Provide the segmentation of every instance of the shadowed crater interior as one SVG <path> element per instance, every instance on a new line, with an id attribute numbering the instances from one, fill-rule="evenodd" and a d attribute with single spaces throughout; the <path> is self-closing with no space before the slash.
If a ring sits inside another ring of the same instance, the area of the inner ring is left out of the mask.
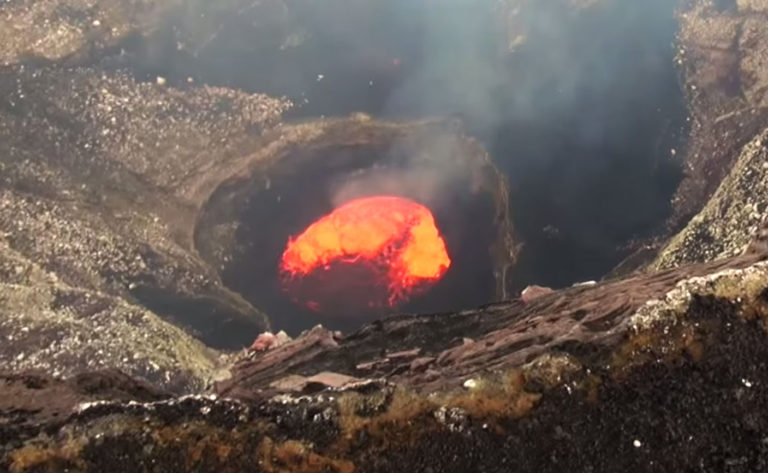
<path id="1" fill-rule="evenodd" d="M 294 333 L 318 323 L 334 328 L 350 330 L 371 319 L 395 310 L 427 312 L 446 311 L 475 306 L 502 297 L 504 276 L 511 253 L 496 250 L 504 246 L 511 232 L 507 213 L 506 184 L 481 147 L 442 124 L 416 123 L 391 124 L 351 119 L 331 124 L 322 136 L 274 156 L 253 168 L 248 176 L 234 178 L 224 183 L 212 197 L 198 222 L 196 241 L 202 255 L 218 267 L 225 284 L 271 316 L 274 327 Z M 423 204 L 431 210 L 452 261 L 447 273 L 429 289 L 396 308 L 371 309 L 357 303 L 367 295 L 357 293 L 338 298 L 333 308 L 318 313 L 292 301 L 279 282 L 279 264 L 289 238 L 297 236 L 316 220 L 350 199 L 378 195 L 399 196 Z"/>

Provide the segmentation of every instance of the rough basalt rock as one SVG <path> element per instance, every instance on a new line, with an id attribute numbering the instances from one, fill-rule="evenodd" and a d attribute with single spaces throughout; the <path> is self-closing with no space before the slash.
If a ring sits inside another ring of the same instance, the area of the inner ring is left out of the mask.
<path id="1" fill-rule="evenodd" d="M 364 328 L 356 334 L 339 338 L 319 328 L 274 349 L 252 354 L 236 366 L 234 379 L 218 386 L 219 392 L 238 400 L 209 396 L 177 398 L 100 373 L 64 382 L 16 376 L 2 380 L 18 392 L 34 391 L 37 402 L 51 395 L 60 400 L 39 411 L 31 403 L 22 410 L 0 397 L 0 418 L 26 420 L 0 423 L 0 438 L 6 439 L 0 454 L 0 466 L 12 472 L 64 470 L 126 472 L 152 468 L 167 471 L 234 472 L 371 472 L 422 471 L 445 472 L 560 471 L 564 468 L 634 471 L 673 471 L 696 465 L 700 472 L 761 471 L 768 461 L 762 439 L 768 436 L 763 400 L 767 393 L 768 364 L 759 362 L 768 355 L 765 329 L 768 318 L 768 269 L 765 253 L 683 268 L 655 275 L 554 292 L 528 304 L 506 303 L 459 314 L 393 318 Z M 358 367 L 365 360 L 381 360 L 375 369 Z M 286 383 L 286 377 L 300 374 L 305 383 Z"/>
<path id="2" fill-rule="evenodd" d="M 380 378 L 424 392 L 460 387 L 466 380 L 484 371 L 504 367 L 518 367 L 542 355 L 575 349 L 574 353 L 600 351 L 599 346 L 618 344 L 635 325 L 648 326 L 655 319 L 662 320 L 685 309 L 693 297 L 712 295 L 724 277 L 718 274 L 726 268 L 741 271 L 740 275 L 762 274 L 763 264 L 744 270 L 764 258 L 762 252 L 707 264 L 686 266 L 678 270 L 605 282 L 595 286 L 574 287 L 541 296 L 527 303 L 520 300 L 490 305 L 481 309 L 456 313 L 393 317 L 367 326 L 355 333 L 341 339 L 326 330 L 315 329 L 296 339 L 264 354 L 253 354 L 253 360 L 244 359 L 232 367 L 232 378 L 217 384 L 217 392 L 222 395 L 246 391 L 258 391 L 283 376 L 298 374 L 305 376 L 316 374 L 314 363 L 321 359 L 323 369 L 358 378 Z M 410 357 L 390 357 L 390 352 L 410 352 Z M 424 361 L 412 366 L 412 361 L 418 357 Z"/>
<path id="3" fill-rule="evenodd" d="M 158 19 L 173 6 L 182 3 L 177 1 L 167 2 L 122 0 L 44 0 L 40 1 L 7 1 L 0 5 L 0 66 L 32 61 L 63 61 L 78 62 L 86 60 L 91 53 L 116 46 L 133 34 L 146 34 L 158 27 Z"/>
<path id="4" fill-rule="evenodd" d="M 766 100 L 768 35 L 763 27 L 768 3 L 760 0 L 730 4 L 697 0 L 684 3 L 679 13 L 680 24 L 677 61 L 690 112 L 691 129 L 682 160 L 684 176 L 673 201 L 673 214 L 668 223 L 668 236 L 659 239 L 628 259 L 613 272 L 618 276 L 640 267 L 653 271 L 691 263 L 711 261 L 743 252 L 767 215 L 765 180 L 767 168 L 765 149 L 768 120 L 768 104 Z"/>
<path id="5" fill-rule="evenodd" d="M 507 273 L 515 252 L 506 186 L 480 147 L 445 120 L 387 123 L 363 115 L 279 125 L 287 100 L 188 82 L 182 66 L 178 76 L 144 83 L 116 69 L 145 54 L 143 65 L 152 66 L 152 47 L 169 47 L 204 62 L 235 43 L 241 30 L 257 28 L 266 40 L 254 46 L 273 58 L 312 44 L 313 37 L 292 5 L 281 2 L 136 2 L 12 1 L 0 6 L 0 263 L 0 365 L 0 412 L 0 470 L 14 473 L 51 471 L 352 472 L 662 471 L 751 472 L 767 470 L 768 312 L 767 98 L 766 0 L 690 1 L 680 5 L 679 64 L 692 115 L 690 147 L 685 151 L 686 178 L 678 193 L 671 229 L 686 228 L 661 252 L 652 272 L 559 290 L 531 290 L 521 298 L 460 312 L 396 316 L 369 324 L 348 335 L 318 327 L 277 343 L 257 335 L 270 327 L 265 315 L 222 283 L 220 268 L 238 255 L 235 234 L 240 217 L 228 203 L 246 201 L 248 185 L 272 186 L 271 173 L 290 172 L 289 154 L 305 165 L 312 151 L 329 145 L 355 147 L 435 130 L 452 137 L 449 148 L 470 147 L 480 159 L 461 176 L 468 189 L 495 197 L 493 261 L 498 294 L 507 297 Z M 348 19 L 375 18 L 370 2 L 300 5 L 312 12 L 348 11 L 346 17 L 329 13 L 323 25 L 331 29 L 343 21 L 362 31 L 368 23 Z M 517 12 L 532 2 L 499 2 L 504 54 L 526 40 Z M 252 350 L 226 356 L 208 346 L 237 339 L 243 348 L 257 338 Z M 374 66 L 391 63 L 391 56 L 360 49 Z M 562 0 L 561 4 L 585 9 L 599 0 Z M 167 8 L 183 14 L 174 21 L 159 13 Z M 141 35 L 140 47 L 118 51 Z"/>
<path id="6" fill-rule="evenodd" d="M 69 377 L 103 368 L 118 369 L 128 375 L 147 380 L 155 385 L 176 393 L 199 391 L 213 378 L 221 362 L 220 355 L 180 329 L 166 322 L 145 308 L 102 292 L 71 286 L 59 280 L 55 274 L 43 271 L 41 267 L 13 251 L 4 244 L 0 244 L 0 270 L 4 276 L 0 286 L 1 303 L 0 308 L 0 358 L 4 373 L 21 373 L 33 370 L 55 377 Z"/>
<path id="7" fill-rule="evenodd" d="M 665 247 L 651 266 L 651 270 L 660 270 L 697 262 L 707 262 L 740 254 L 746 250 L 760 230 L 763 222 L 768 222 L 768 129 L 745 146 L 728 175 L 722 182 L 702 211 L 691 220 Z"/>
<path id="8" fill-rule="evenodd" d="M 0 362 L 6 371 L 42 370 L 51 375 L 68 376 L 94 369 L 115 368 L 176 392 L 198 391 L 217 376 L 222 356 L 202 342 L 215 346 L 232 343 L 230 333 L 239 333 L 242 348 L 248 345 L 258 333 L 269 327 L 267 317 L 223 285 L 217 275 L 197 254 L 192 241 L 196 211 L 217 183 L 206 175 L 209 171 L 233 166 L 255 146 L 264 130 L 271 127 L 288 105 L 287 101 L 203 86 L 186 92 L 138 82 L 125 73 L 108 73 L 86 68 L 16 66 L 0 70 L 0 298 L 3 302 L 0 308 Z"/>
<path id="9" fill-rule="evenodd" d="M 684 3 L 679 13 L 680 27 L 678 38 L 678 63 L 690 111 L 691 131 L 683 161 L 685 177 L 679 188 L 673 203 L 674 213 L 672 228 L 679 228 L 701 210 L 729 172 L 744 147 L 762 133 L 768 122 L 768 62 L 766 56 L 768 49 L 768 30 L 764 28 L 768 3 L 764 0 L 738 1 L 733 7 L 725 4 L 735 2 L 715 2 L 707 0 L 696 0 Z"/>

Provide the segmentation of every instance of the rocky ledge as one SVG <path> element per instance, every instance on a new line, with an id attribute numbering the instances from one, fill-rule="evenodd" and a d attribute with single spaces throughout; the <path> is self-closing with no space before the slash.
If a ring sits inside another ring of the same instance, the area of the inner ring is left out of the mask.
<path id="1" fill-rule="evenodd" d="M 527 302 L 512 301 L 461 313 L 395 317 L 374 323 L 347 337 L 318 327 L 293 340 L 251 352 L 234 365 L 232 378 L 217 384 L 209 394 L 179 397 L 113 372 L 95 372 L 60 381 L 37 375 L 6 375 L 0 381 L 0 437 L 3 441 L 2 468 L 13 472 L 70 471 L 350 472 L 437 471 L 445 472 L 560 471 L 564 468 L 582 470 L 671 471 L 696 465 L 699 471 L 760 471 L 768 461 L 768 425 L 763 414 L 768 388 L 768 337 L 768 253 L 752 252 L 729 259 L 643 276 L 550 292 Z"/>

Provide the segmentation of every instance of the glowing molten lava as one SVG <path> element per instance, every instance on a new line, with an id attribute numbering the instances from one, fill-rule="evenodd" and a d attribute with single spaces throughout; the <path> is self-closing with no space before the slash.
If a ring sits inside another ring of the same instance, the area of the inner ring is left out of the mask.
<path id="1" fill-rule="evenodd" d="M 451 263 L 446 247 L 429 209 L 408 199 L 389 196 L 378 196 L 357 199 L 347 203 L 311 224 L 303 233 L 289 240 L 281 260 L 280 271 L 283 288 L 297 302 L 317 311 L 345 312 L 345 309 L 394 307 L 434 284 L 445 274 Z"/>

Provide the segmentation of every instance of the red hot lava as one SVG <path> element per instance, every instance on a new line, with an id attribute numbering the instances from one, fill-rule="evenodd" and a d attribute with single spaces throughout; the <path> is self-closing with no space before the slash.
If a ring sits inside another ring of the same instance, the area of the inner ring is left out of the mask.
<path id="1" fill-rule="evenodd" d="M 429 288 L 445 274 L 451 263 L 444 241 L 428 208 L 408 199 L 390 196 L 375 196 L 350 201 L 314 222 L 295 238 L 289 239 L 280 264 L 280 275 L 283 288 L 295 302 L 302 304 L 313 310 L 331 314 L 342 314 L 365 308 L 372 309 L 397 306 Z"/>

